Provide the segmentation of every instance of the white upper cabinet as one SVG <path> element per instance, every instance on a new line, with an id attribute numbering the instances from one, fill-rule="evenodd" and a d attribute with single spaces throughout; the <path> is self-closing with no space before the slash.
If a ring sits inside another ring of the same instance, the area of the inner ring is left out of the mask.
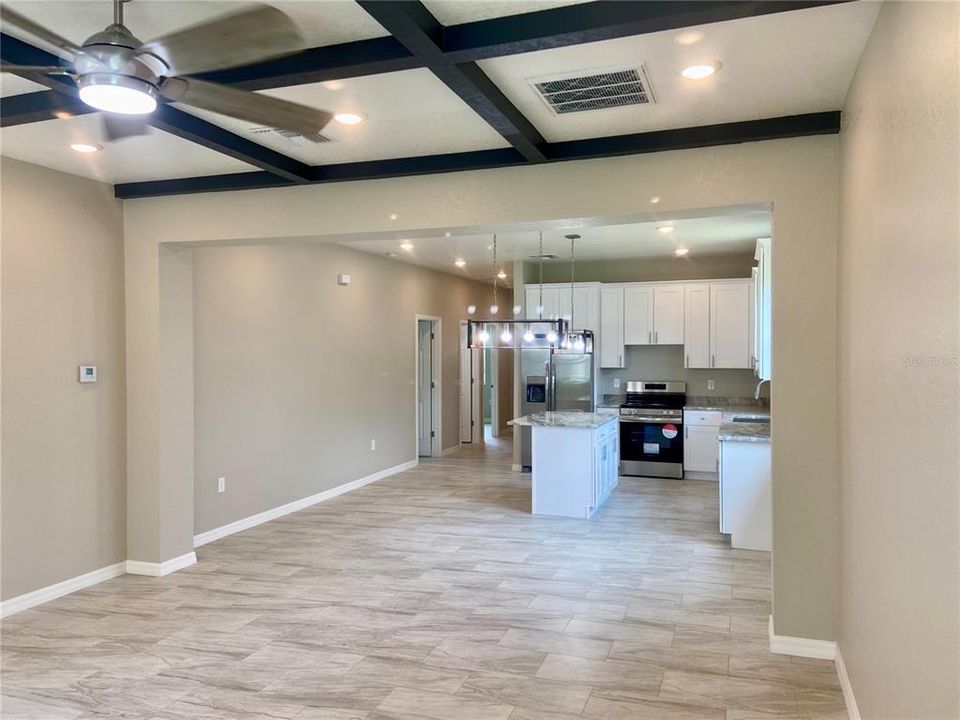
<path id="1" fill-rule="evenodd" d="M 684 284 L 675 283 L 673 284 L 658 284 L 654 286 L 653 319 L 653 343 L 660 345 L 682 345 L 684 341 Z"/>
<path id="2" fill-rule="evenodd" d="M 557 287 L 559 295 L 558 304 L 560 317 L 573 323 L 570 329 L 578 330 L 585 329 L 598 333 L 600 320 L 599 301 L 599 284 L 576 284 L 573 289 L 572 296 L 572 312 L 571 308 L 571 291 L 569 285 Z"/>
<path id="3" fill-rule="evenodd" d="M 654 288 L 650 285 L 626 286 L 623 291 L 624 295 L 623 306 L 623 340 L 626 345 L 642 345 L 653 344 L 654 318 Z"/>
<path id="4" fill-rule="evenodd" d="M 600 368 L 625 368 L 625 353 L 623 333 L 624 289 L 620 287 L 600 287 L 600 321 L 598 338 L 600 350 Z"/>
<path id="5" fill-rule="evenodd" d="M 685 284 L 685 298 L 684 309 L 685 313 L 684 334 L 685 368 L 710 368 L 710 285 L 706 283 Z"/>
<path id="6" fill-rule="evenodd" d="M 748 279 L 741 282 L 731 282 L 710 284 L 710 311 L 711 321 L 710 344 L 711 359 L 710 368 L 751 368 L 749 327 L 750 299 L 750 283 Z"/>
<path id="7" fill-rule="evenodd" d="M 543 308 L 542 317 L 545 319 L 557 319 L 560 313 L 559 300 L 559 291 L 557 287 L 553 286 L 543 286 L 542 301 Z M 525 289 L 526 304 L 525 313 L 526 317 L 530 318 L 534 318 L 538 317 L 537 308 L 540 303 L 540 289 L 539 285 L 528 285 Z"/>
<path id="8" fill-rule="evenodd" d="M 771 287 L 772 253 L 771 238 L 763 238 L 758 240 L 755 257 L 758 261 L 755 296 L 756 370 L 759 378 L 767 380 L 772 379 L 772 317 L 771 311 L 772 297 Z"/>

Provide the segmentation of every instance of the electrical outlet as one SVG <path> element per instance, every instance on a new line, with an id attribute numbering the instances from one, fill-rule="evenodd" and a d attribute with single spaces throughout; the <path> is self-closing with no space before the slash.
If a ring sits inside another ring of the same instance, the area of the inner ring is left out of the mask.
<path id="1" fill-rule="evenodd" d="M 225 477 L 219 477 L 218 480 L 218 493 L 222 493 L 225 492 Z"/>
<path id="2" fill-rule="evenodd" d="M 619 377 L 613 379 L 613 388 L 615 389 L 619 389 L 621 385 L 621 381 Z"/>
<path id="3" fill-rule="evenodd" d="M 707 389 L 711 391 L 715 390 L 715 381 L 712 379 L 708 379 L 707 382 Z"/>
<path id="4" fill-rule="evenodd" d="M 375 452 L 376 448 L 376 440 L 371 438 L 370 443 L 370 450 Z"/>

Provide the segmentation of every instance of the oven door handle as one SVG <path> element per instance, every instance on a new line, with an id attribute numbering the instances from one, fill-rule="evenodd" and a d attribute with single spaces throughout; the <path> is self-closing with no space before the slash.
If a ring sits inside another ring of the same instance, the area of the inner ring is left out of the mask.
<path id="1" fill-rule="evenodd" d="M 662 424 L 673 424 L 680 425 L 683 419 L 679 418 L 648 417 L 632 415 L 620 415 L 620 422 L 633 423 Z"/>

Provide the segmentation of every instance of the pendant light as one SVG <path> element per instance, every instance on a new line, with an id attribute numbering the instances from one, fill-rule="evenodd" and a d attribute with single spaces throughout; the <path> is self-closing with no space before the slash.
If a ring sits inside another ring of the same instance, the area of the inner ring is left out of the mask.
<path id="1" fill-rule="evenodd" d="M 558 351 L 573 354 L 584 354 L 593 352 L 593 331 L 586 329 L 576 329 L 575 320 L 575 242 L 582 237 L 578 234 L 568 234 L 564 237 L 570 241 L 570 328 L 564 335 Z"/>
<path id="2" fill-rule="evenodd" d="M 493 252 L 493 302 L 489 309 L 491 315 L 485 319 L 475 319 L 471 317 L 468 321 L 468 347 L 475 348 L 534 350 L 556 350 L 566 341 L 568 324 L 564 319 L 543 319 L 542 287 L 543 273 L 543 239 L 541 231 L 539 239 L 540 251 L 540 300 L 537 310 L 537 317 L 532 319 L 521 318 L 522 306 L 517 304 L 513 308 L 514 319 L 498 319 L 499 308 L 498 295 L 498 282 L 501 272 L 497 267 L 498 257 L 497 237 L 494 233 L 491 248 Z M 470 305 L 467 309 L 469 316 L 473 316 L 476 311 L 476 305 Z"/>

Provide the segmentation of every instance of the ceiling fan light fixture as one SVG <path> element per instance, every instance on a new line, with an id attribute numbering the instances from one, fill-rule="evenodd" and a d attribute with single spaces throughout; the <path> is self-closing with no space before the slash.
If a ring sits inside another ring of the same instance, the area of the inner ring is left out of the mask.
<path id="1" fill-rule="evenodd" d="M 78 81 L 80 99 L 86 104 L 99 110 L 128 115 L 142 115 L 151 113 L 157 108 L 158 90 L 148 82 L 134 77 L 98 73 L 80 77 Z"/>
<path id="2" fill-rule="evenodd" d="M 354 125 L 362 123 L 365 119 L 365 117 L 362 113 L 342 111 L 334 114 L 334 119 L 339 123 L 347 125 Z"/>

